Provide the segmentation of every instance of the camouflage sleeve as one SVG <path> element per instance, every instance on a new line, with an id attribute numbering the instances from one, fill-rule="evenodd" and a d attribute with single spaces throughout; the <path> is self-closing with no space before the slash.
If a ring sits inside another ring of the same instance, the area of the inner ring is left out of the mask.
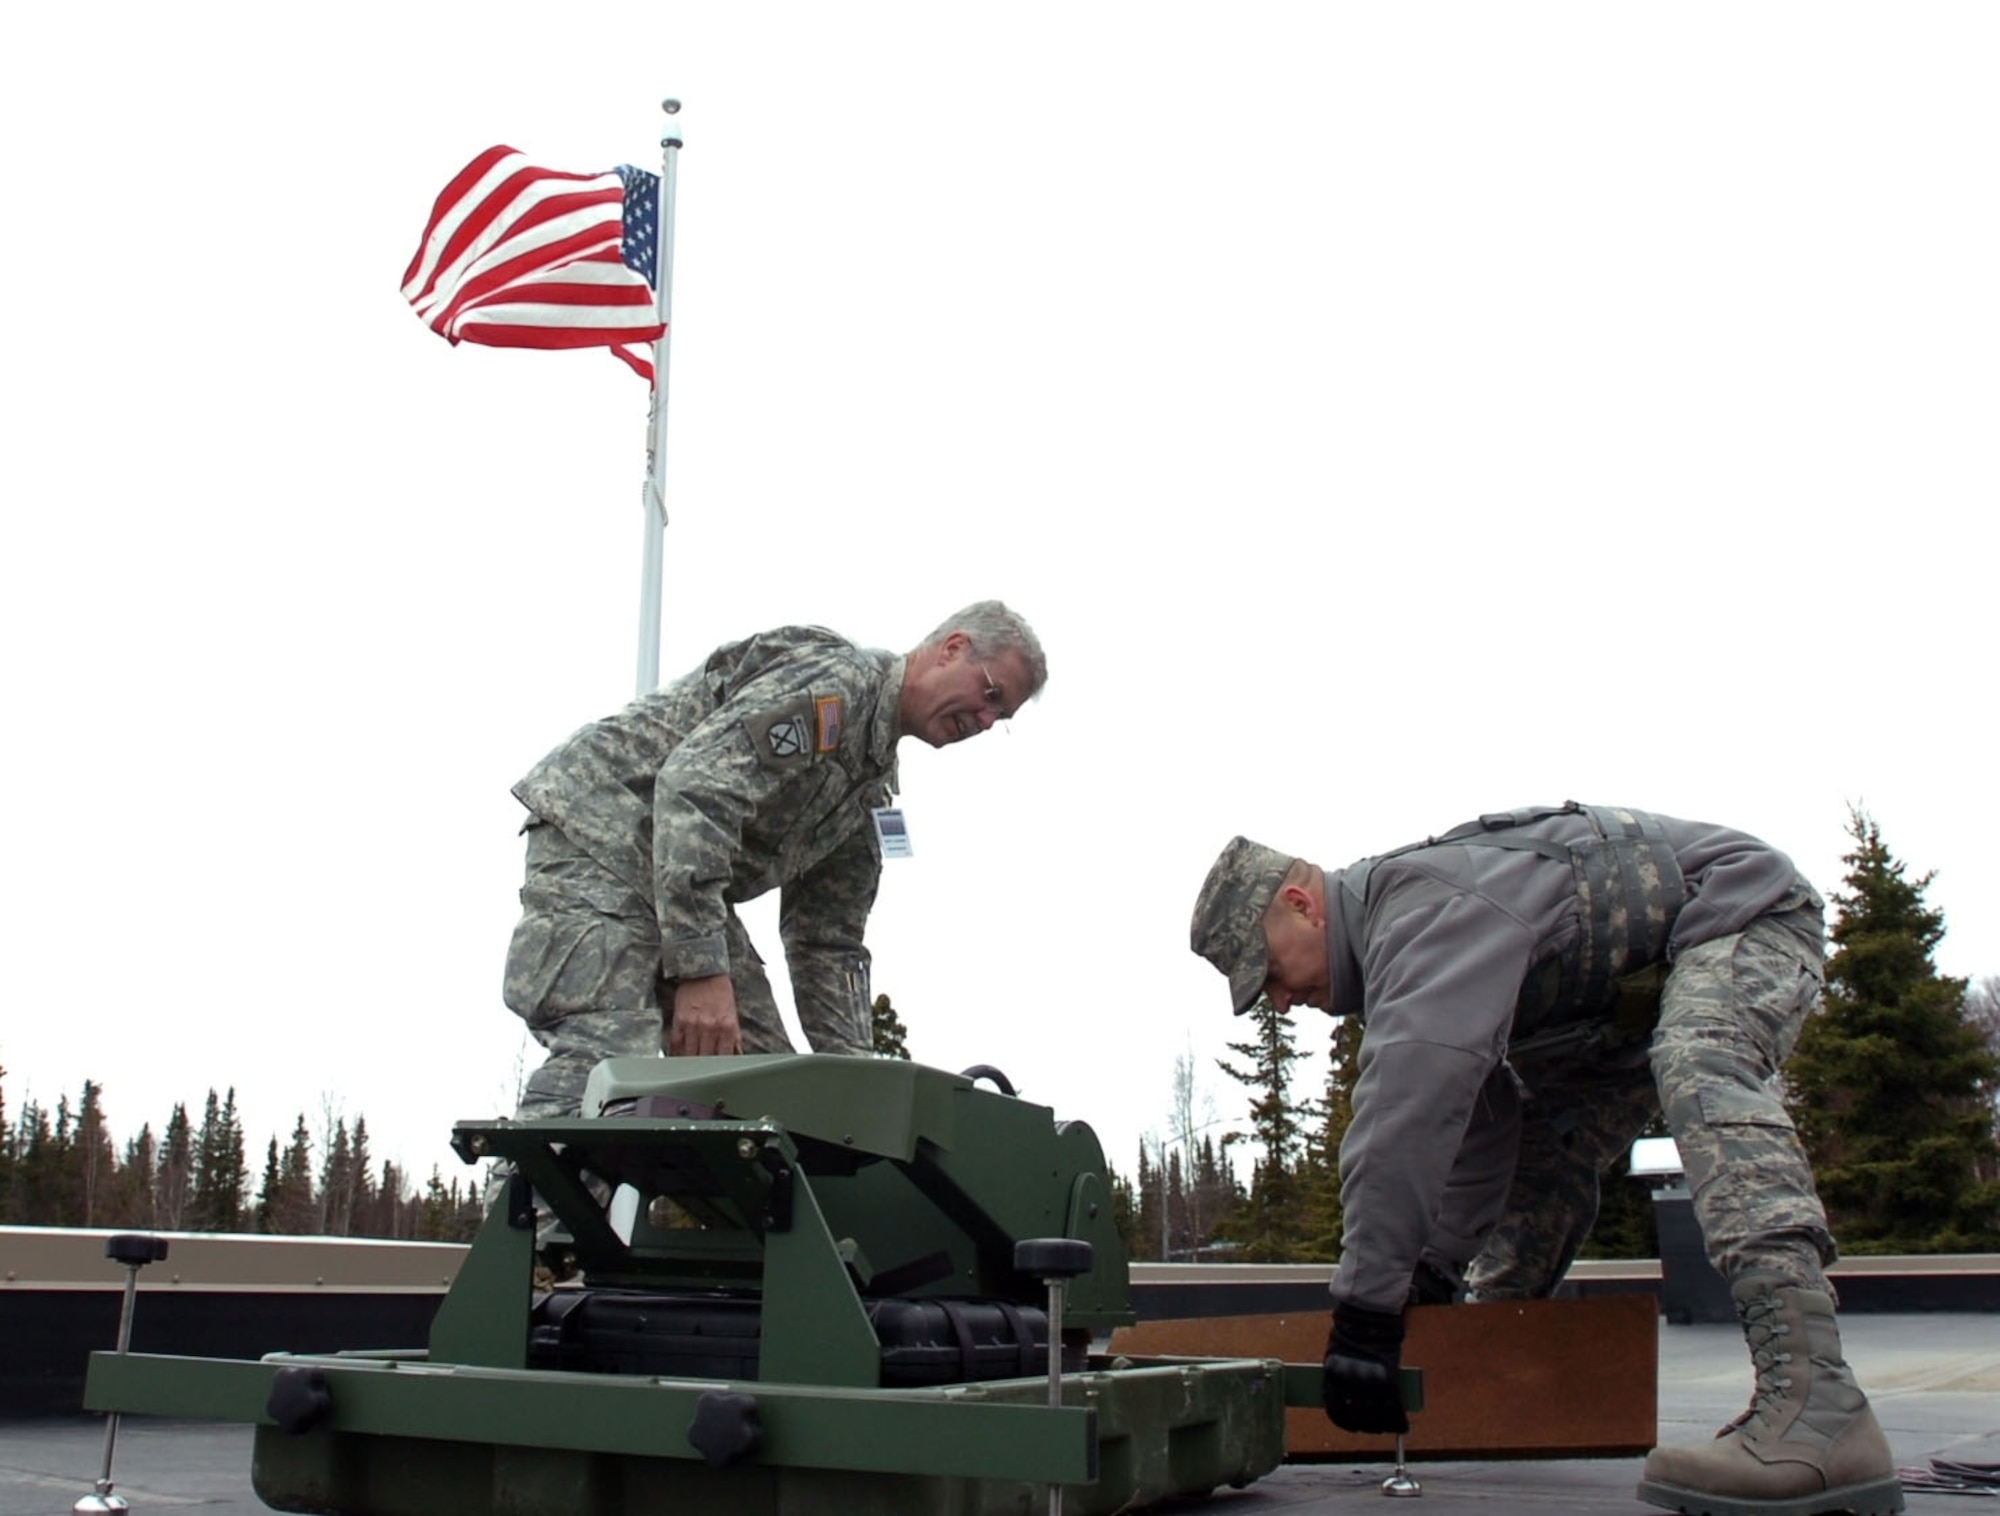
<path id="1" fill-rule="evenodd" d="M 863 1051 L 869 1046 L 869 954 L 862 937 L 878 889 L 881 866 L 873 830 L 864 824 L 815 868 L 784 888 L 781 897 L 780 931 L 800 1024 L 815 1052 Z"/>
<path id="2" fill-rule="evenodd" d="M 653 886 L 662 942 L 662 973 L 669 978 L 688 978 L 728 972 L 726 892 L 746 851 L 745 835 L 754 818 L 757 832 L 767 837 L 785 831 L 788 820 L 818 789 L 813 690 L 845 689 L 842 671 L 829 660 L 806 658 L 751 682 L 689 733 L 661 766 L 654 785 Z M 749 874 L 763 873 L 775 860 L 750 860 Z"/>

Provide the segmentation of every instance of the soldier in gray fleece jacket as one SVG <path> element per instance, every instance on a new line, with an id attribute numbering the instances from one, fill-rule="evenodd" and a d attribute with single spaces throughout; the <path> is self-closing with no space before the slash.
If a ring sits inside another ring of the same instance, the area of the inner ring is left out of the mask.
<path id="1" fill-rule="evenodd" d="M 1710 1257 L 1730 1282 L 1759 1373 L 1751 1410 L 1702 1449 L 1655 1449 L 1639 1495 L 1666 1507 L 1737 1514 L 1902 1508 L 1888 1447 L 1841 1354 L 1824 1267 L 1836 1250 L 1775 1079 L 1822 987 L 1823 901 L 1782 852 L 1729 827 L 1577 803 L 1485 815 L 1442 835 L 1332 871 L 1239 837 L 1216 860 L 1196 902 L 1191 946 L 1227 976 L 1237 1015 L 1267 995 L 1281 1012 L 1299 1003 L 1364 1022 L 1352 1122 L 1339 1155 L 1345 1222 L 1324 1380 L 1328 1416 L 1351 1431 L 1406 1431 L 1396 1380 L 1406 1303 L 1547 1296 L 1561 1280 L 1596 1216 L 1599 1174 L 1662 1112 L 1678 1144 Z"/>

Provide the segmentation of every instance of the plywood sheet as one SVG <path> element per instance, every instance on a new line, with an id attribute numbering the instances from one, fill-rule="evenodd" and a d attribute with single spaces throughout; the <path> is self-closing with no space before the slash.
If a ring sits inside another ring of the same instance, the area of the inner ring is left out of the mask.
<path id="1" fill-rule="evenodd" d="M 1486 1303 L 1412 1308 L 1402 1363 L 1424 1370 L 1424 1409 L 1413 1417 L 1405 1454 L 1412 1459 L 1625 1456 L 1650 1450 L 1656 1439 L 1658 1328 L 1655 1297 L 1638 1293 L 1581 1299 Z M 1110 1350 L 1135 1356 L 1270 1357 L 1317 1366 L 1324 1354 L 1329 1314 L 1317 1312 L 1152 1321 L 1115 1331 Z M 1287 1453 L 1292 1460 L 1392 1456 L 1394 1439 L 1353 1434 L 1333 1426 L 1319 1409 L 1287 1411 Z"/>

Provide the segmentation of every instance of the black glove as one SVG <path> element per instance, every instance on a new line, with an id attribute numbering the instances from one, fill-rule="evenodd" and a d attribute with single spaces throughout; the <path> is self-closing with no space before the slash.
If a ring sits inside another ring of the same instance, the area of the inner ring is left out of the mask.
<path id="1" fill-rule="evenodd" d="M 1327 1416 L 1336 1425 L 1355 1433 L 1406 1433 L 1409 1427 L 1400 1388 L 1400 1351 L 1404 1333 L 1402 1313 L 1375 1312 L 1344 1303 L 1335 1307 L 1323 1369 L 1323 1398 Z"/>
<path id="2" fill-rule="evenodd" d="M 1458 1303 L 1463 1288 L 1457 1280 L 1433 1263 L 1427 1260 L 1419 1263 L 1413 1274 L 1411 1287 L 1406 1301 L 1406 1305 L 1433 1305 Z"/>

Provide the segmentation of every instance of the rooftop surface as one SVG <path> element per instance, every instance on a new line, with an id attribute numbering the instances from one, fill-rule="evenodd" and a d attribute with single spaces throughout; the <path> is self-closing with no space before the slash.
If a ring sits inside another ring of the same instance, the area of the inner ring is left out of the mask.
<path id="1" fill-rule="evenodd" d="M 1841 1321 L 1848 1355 L 1870 1396 L 1900 1464 L 1925 1468 L 1933 1458 L 2000 1465 L 2000 1314 L 1848 1315 Z M 115 1487 L 137 1513 L 201 1507 L 204 1514 L 266 1511 L 249 1486 L 250 1428 L 243 1426 L 127 1417 L 117 1438 Z M 1477 1511 L 1483 1516 L 1521 1516 L 1552 1511 L 1641 1513 L 1653 1509 L 1635 1500 L 1640 1458 L 1412 1463 L 1427 1510 Z M 1747 1403 L 1750 1379 L 1746 1350 L 1734 1327 L 1661 1324 L 1659 1346 L 1659 1433 L 1663 1442 L 1698 1442 Z M 94 1417 L 0 1422 L 0 1516 L 64 1516 L 93 1486 L 102 1459 L 103 1421 Z M 1181 1516 L 1267 1516 L 1373 1509 L 1387 1465 L 1287 1465 L 1249 1488 L 1155 1509 Z M 2000 1510 L 2000 1499 L 1913 1491 L 1907 1501 L 1913 1513 Z"/>

